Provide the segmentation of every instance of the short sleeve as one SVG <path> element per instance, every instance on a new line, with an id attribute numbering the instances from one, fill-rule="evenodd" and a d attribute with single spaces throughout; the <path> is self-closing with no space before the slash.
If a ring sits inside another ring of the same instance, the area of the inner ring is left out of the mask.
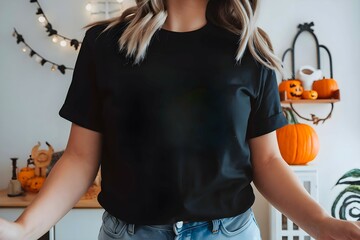
<path id="1" fill-rule="evenodd" d="M 248 123 L 247 134 L 247 139 L 252 138 L 260 136 L 271 132 L 287 124 L 287 120 L 282 112 L 278 90 L 275 71 L 267 68 L 263 66 L 261 71 L 260 78 L 259 91 L 257 96 L 252 102 L 251 107 L 251 111 Z"/>
<path id="2" fill-rule="evenodd" d="M 99 91 L 96 80 L 96 68 L 94 58 L 94 47 L 95 35 L 88 33 L 91 29 L 86 32 L 76 62 L 71 83 L 66 96 L 65 101 L 59 112 L 60 116 L 80 126 L 94 131 L 101 132 L 101 101 Z"/>

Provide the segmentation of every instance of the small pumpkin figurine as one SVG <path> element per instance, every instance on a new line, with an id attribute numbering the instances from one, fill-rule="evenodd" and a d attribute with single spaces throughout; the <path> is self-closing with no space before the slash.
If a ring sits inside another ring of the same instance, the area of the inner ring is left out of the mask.
<path id="1" fill-rule="evenodd" d="M 339 90 L 337 82 L 334 79 L 330 78 L 328 79 L 324 77 L 323 79 L 319 80 L 313 82 L 312 89 L 316 91 L 317 91 L 319 100 L 320 99 L 329 99 L 333 97 L 335 91 L 338 90 Z"/>
<path id="2" fill-rule="evenodd" d="M 21 168 L 19 173 L 18 175 L 18 179 L 20 182 L 23 189 L 25 189 L 27 181 L 35 176 L 35 169 L 31 167 L 27 166 L 28 167 Z"/>
<path id="3" fill-rule="evenodd" d="M 38 193 L 40 190 L 46 179 L 45 177 L 44 177 L 37 176 L 30 179 L 26 182 L 25 190 L 29 192 L 36 193 Z"/>
<path id="4" fill-rule="evenodd" d="M 318 98 L 318 93 L 314 90 L 305 90 L 304 92 L 303 90 L 302 97 L 302 98 L 307 99 L 309 99 L 314 100 Z"/>
<path id="5" fill-rule="evenodd" d="M 319 140 L 317 135 L 314 129 L 310 126 L 306 124 L 299 123 L 293 112 L 290 108 L 282 108 L 288 120 L 289 124 L 281 128 L 276 130 L 276 132 L 279 148 L 283 159 L 290 165 L 302 165 L 307 163 L 313 160 L 317 156 L 319 149 Z"/>
<path id="6" fill-rule="evenodd" d="M 300 81 L 295 79 L 294 80 L 290 79 L 289 80 L 285 80 L 280 83 L 278 88 L 279 92 L 286 92 L 286 95 L 287 99 L 301 99 L 302 94 L 303 92 L 303 88 Z"/>

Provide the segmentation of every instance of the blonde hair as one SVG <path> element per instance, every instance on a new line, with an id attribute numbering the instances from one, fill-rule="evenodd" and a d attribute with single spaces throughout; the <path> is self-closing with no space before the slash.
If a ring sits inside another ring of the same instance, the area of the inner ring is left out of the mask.
<path id="1" fill-rule="evenodd" d="M 235 59 L 239 63 L 247 47 L 255 59 L 262 64 L 271 69 L 275 69 L 282 73 L 282 67 L 281 60 L 274 54 L 273 47 L 267 34 L 260 28 L 256 26 L 256 18 L 258 10 L 258 4 L 259 0 L 209 0 L 207 8 L 207 17 L 212 23 L 225 29 L 239 36 L 239 44 Z M 93 23 L 86 26 L 89 27 L 100 24 L 108 24 L 104 31 L 105 31 L 125 21 L 129 23 L 118 41 L 120 50 L 125 50 L 127 57 L 134 57 L 134 64 L 140 63 L 145 57 L 147 48 L 154 33 L 162 27 L 167 17 L 166 4 L 166 0 L 136 0 L 136 6 L 129 8 L 123 12 L 121 16 L 107 20 Z"/>

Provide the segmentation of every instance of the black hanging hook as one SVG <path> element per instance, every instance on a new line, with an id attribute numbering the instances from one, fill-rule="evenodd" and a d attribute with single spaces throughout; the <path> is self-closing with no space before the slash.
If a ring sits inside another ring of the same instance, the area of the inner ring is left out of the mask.
<path id="1" fill-rule="evenodd" d="M 299 24 L 298 27 L 299 30 L 296 35 L 293 41 L 292 46 L 291 48 L 287 49 L 284 53 L 282 57 L 282 61 L 283 63 L 287 53 L 290 52 L 291 54 L 291 62 L 292 74 L 292 78 L 295 79 L 295 48 L 296 42 L 300 34 L 306 32 L 310 33 L 313 38 L 314 38 L 316 46 L 317 64 L 317 68 L 321 70 L 320 50 L 320 48 L 324 48 L 327 53 L 329 57 L 330 67 L 330 78 L 333 78 L 333 73 L 332 58 L 331 54 L 329 50 L 326 46 L 319 44 L 319 42 L 314 32 L 314 29 L 311 28 L 314 27 L 314 23 L 310 21 L 310 23 Z"/>

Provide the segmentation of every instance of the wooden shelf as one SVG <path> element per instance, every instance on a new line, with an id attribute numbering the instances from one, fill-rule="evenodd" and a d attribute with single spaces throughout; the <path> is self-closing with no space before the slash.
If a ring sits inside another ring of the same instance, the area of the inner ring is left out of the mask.
<path id="1" fill-rule="evenodd" d="M 338 91 L 335 91 L 332 98 L 330 99 L 318 99 L 314 100 L 306 99 L 301 99 L 297 100 L 291 99 L 287 99 L 287 96 L 286 91 L 282 92 L 279 92 L 281 103 L 288 104 L 313 104 L 328 103 L 332 103 L 339 102 L 340 100 L 340 90 L 336 90 Z"/>
<path id="2" fill-rule="evenodd" d="M 23 196 L 15 197 L 8 197 L 7 195 L 7 191 L 5 188 L 4 190 L 0 190 L 0 208 L 24 208 L 26 207 L 33 201 L 37 194 L 33 193 L 26 193 L 25 192 Z M 98 203 L 97 198 L 92 198 L 94 199 L 82 199 L 73 207 L 76 208 L 101 208 L 100 204 Z"/>
<path id="3" fill-rule="evenodd" d="M 282 100 L 281 103 L 288 103 L 305 104 L 311 104 L 328 103 L 333 103 L 341 101 L 337 99 L 322 99 L 312 100 L 306 99 L 302 99 L 300 100 Z"/>

